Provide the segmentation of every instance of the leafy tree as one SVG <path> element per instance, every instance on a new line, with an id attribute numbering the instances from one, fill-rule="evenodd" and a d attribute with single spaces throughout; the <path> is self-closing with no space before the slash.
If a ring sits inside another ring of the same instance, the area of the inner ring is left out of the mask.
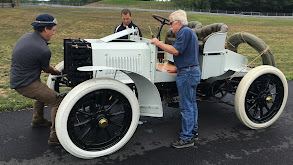
<path id="1" fill-rule="evenodd" d="M 183 8 L 184 7 L 196 9 L 210 9 L 210 4 L 209 0 L 173 0 L 175 3 L 176 4 L 181 7 Z"/>
<path id="2" fill-rule="evenodd" d="M 244 0 L 246 1 L 240 0 L 224 0 L 226 1 L 218 0 L 210 0 L 211 8 L 211 9 L 226 10 L 239 11 L 243 11 L 266 12 L 293 12 L 293 0 Z"/>
<path id="3" fill-rule="evenodd" d="M 80 3 L 85 4 L 92 3 L 100 1 L 101 0 L 50 0 L 51 3 L 56 3 L 54 2 L 63 3 Z M 38 2 L 40 1 L 34 0 L 36 1 L 32 0 L 19 0 L 19 2 L 25 3 Z"/>
<path id="4" fill-rule="evenodd" d="M 289 13 L 293 13 L 293 0 L 172 0 L 176 5 L 177 7 L 189 9 L 202 9 L 223 10 L 233 11 L 258 12 L 277 12 L 282 13 L 284 12 Z M 80 3 L 85 4 L 96 2 L 101 0 L 51 0 L 51 2 L 68 3 Z M 33 2 L 30 0 L 19 0 L 19 2 L 29 3 Z M 0 2 L 4 2 L 8 1 L 10 2 L 12 0 L 0 0 Z M 142 1 L 150 1 L 148 0 L 139 0 Z"/>
<path id="5" fill-rule="evenodd" d="M 12 3 L 12 0 L 0 0 L 0 3 Z"/>

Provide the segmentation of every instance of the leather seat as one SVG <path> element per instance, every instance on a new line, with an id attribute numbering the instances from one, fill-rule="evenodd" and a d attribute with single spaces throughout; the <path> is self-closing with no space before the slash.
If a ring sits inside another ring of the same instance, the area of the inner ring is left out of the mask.
<path id="1" fill-rule="evenodd" d="M 172 33 L 171 29 L 169 29 L 166 34 L 165 41 L 166 44 L 172 45 L 172 44 L 175 40 L 175 34 Z M 193 21 L 189 22 L 187 26 L 192 29 L 200 29 L 202 28 L 202 24 L 198 21 Z"/>
<path id="2" fill-rule="evenodd" d="M 190 27 L 196 34 L 198 38 L 199 46 L 199 48 L 202 52 L 204 44 L 210 36 L 214 34 L 215 33 L 224 33 L 228 31 L 228 27 L 226 24 L 222 23 L 216 23 L 208 25 L 207 26 L 202 28 L 202 24 L 198 21 L 193 21 L 188 23 L 188 27 Z M 175 40 L 175 36 L 172 32 L 171 29 L 169 29 L 166 34 L 165 41 L 166 44 L 170 44 L 171 45 Z"/>
<path id="3" fill-rule="evenodd" d="M 222 23 L 216 23 L 208 25 L 206 27 L 199 29 L 192 29 L 196 34 L 198 38 L 200 50 L 203 50 L 203 47 L 208 38 L 212 35 L 216 33 L 224 33 L 228 31 L 228 26 L 226 24 Z"/>

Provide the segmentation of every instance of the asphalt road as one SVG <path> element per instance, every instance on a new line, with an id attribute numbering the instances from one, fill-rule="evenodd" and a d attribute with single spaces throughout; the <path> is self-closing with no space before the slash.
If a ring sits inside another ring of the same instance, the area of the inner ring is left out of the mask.
<path id="1" fill-rule="evenodd" d="M 21 164 L 80 164 L 84 165 L 91 164 L 138 164 L 142 165 L 159 164 L 164 164 L 168 165 L 173 164 L 201 164 L 205 165 L 216 164 L 234 164 L 266 165 L 271 164 L 286 165 L 292 164 L 293 160 L 293 105 L 292 101 L 293 97 L 293 81 L 289 81 L 289 97 L 284 111 L 281 116 L 273 125 L 268 128 L 259 130 L 252 130 L 241 124 L 234 111 L 234 107 L 225 104 L 209 102 L 198 102 L 199 112 L 199 140 L 193 147 L 182 149 L 171 148 L 169 143 L 178 137 L 177 131 L 180 129 L 180 116 L 179 109 L 175 108 L 168 108 L 164 110 L 164 118 L 140 117 L 141 124 L 138 127 L 134 135 L 124 147 L 111 155 L 89 160 L 85 160 L 74 157 L 65 151 L 61 146 L 55 147 L 51 147 L 47 145 L 49 133 L 49 128 L 31 128 L 30 123 L 32 115 L 32 110 L 28 110 L 0 113 L 0 164 L 10 165 Z M 46 117 L 49 118 L 50 114 L 49 108 L 46 108 Z"/>

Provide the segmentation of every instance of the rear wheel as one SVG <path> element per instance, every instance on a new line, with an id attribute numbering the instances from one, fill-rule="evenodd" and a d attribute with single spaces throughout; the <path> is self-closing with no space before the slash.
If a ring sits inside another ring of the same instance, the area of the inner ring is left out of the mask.
<path id="1" fill-rule="evenodd" d="M 228 83 L 225 81 L 216 81 L 212 83 L 211 88 L 211 93 L 213 97 L 219 100 L 225 97 L 227 94 L 229 90 Z"/>
<path id="2" fill-rule="evenodd" d="M 239 85 L 236 92 L 235 99 L 235 107 L 236 113 L 241 122 L 250 128 L 254 129 L 258 129 L 267 127 L 274 123 L 278 119 L 282 112 L 286 104 L 288 95 L 288 86 L 287 81 L 285 77 L 281 71 L 273 66 L 264 65 L 255 68 L 250 71 L 244 76 Z"/>
<path id="3" fill-rule="evenodd" d="M 136 129 L 140 114 L 138 101 L 132 90 L 124 84 L 118 81 L 111 79 L 91 79 L 80 84 L 71 90 L 63 100 L 58 110 L 56 120 L 56 131 L 60 142 L 65 149 L 70 153 L 80 158 L 89 159 L 98 157 L 110 154 L 116 151 L 126 144 L 132 136 Z"/>

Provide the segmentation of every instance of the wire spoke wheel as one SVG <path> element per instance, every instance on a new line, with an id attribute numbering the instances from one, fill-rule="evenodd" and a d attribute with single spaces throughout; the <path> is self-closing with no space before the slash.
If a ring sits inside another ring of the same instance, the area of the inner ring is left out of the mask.
<path id="1" fill-rule="evenodd" d="M 227 94 L 229 90 L 229 87 L 227 82 L 225 81 L 216 81 L 212 84 L 211 91 L 213 97 L 220 100 L 220 99 L 224 98 Z"/>
<path id="2" fill-rule="evenodd" d="M 264 74 L 256 79 L 251 85 L 248 90 L 246 95 L 245 102 L 245 107 L 246 113 L 249 119 L 254 122 L 257 123 L 264 123 L 272 119 L 278 112 L 282 104 L 282 103 L 284 96 L 284 87 L 281 80 L 275 75 L 271 74 Z"/>
<path id="3" fill-rule="evenodd" d="M 288 86 L 287 81 L 283 73 L 278 69 L 272 66 L 267 65 L 263 65 L 255 68 L 248 72 L 243 78 L 240 82 L 236 91 L 234 103 L 237 116 L 242 123 L 250 128 L 254 129 L 258 129 L 267 127 L 274 123 L 278 119 L 282 112 L 286 104 L 288 95 Z"/>
<path id="4" fill-rule="evenodd" d="M 129 129 L 131 122 L 132 115 L 132 111 L 131 106 L 126 97 L 119 92 L 107 89 L 102 89 L 90 93 L 81 98 L 74 106 L 69 115 L 68 122 L 67 124 L 69 136 L 73 143 L 77 146 L 83 149 L 88 151 L 93 150 L 99 151 L 110 147 L 120 141 Z"/>
<path id="5" fill-rule="evenodd" d="M 126 85 L 116 80 L 107 78 L 100 78 L 98 79 L 94 79 L 88 80 L 76 86 L 65 96 L 58 109 L 56 117 L 56 132 L 59 140 L 63 148 L 73 155 L 80 158 L 89 159 L 95 158 L 110 154 L 118 150 L 126 144 L 135 132 L 139 119 L 140 113 L 138 100 L 132 90 Z"/>

